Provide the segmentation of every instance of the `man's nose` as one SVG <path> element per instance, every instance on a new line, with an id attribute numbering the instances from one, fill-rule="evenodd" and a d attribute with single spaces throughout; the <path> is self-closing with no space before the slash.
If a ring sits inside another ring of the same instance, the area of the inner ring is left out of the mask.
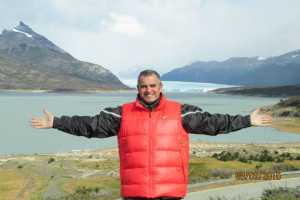
<path id="1" fill-rule="evenodd" d="M 146 92 L 150 92 L 151 89 L 152 88 L 147 86 L 146 88 Z"/>

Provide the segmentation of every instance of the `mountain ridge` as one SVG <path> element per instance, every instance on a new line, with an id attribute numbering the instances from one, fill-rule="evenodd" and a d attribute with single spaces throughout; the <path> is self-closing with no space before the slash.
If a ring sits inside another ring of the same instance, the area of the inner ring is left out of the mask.
<path id="1" fill-rule="evenodd" d="M 276 86 L 300 84 L 300 49 L 280 55 L 267 58 L 263 58 L 258 56 L 254 57 L 232 57 L 222 61 L 198 61 L 182 67 L 174 69 L 162 75 L 162 80 L 177 81 L 183 81 L 204 82 L 224 84 L 250 86 Z"/>
<path id="2" fill-rule="evenodd" d="M 23 22 L 20 22 L 19 25 L 11 30 L 3 30 L 0 36 L 0 89 L 16 89 L 39 90 L 92 90 L 129 89 L 116 76 L 107 69 L 99 65 L 78 60 L 61 48 L 56 45 L 45 37 L 35 32 L 27 25 Z"/>

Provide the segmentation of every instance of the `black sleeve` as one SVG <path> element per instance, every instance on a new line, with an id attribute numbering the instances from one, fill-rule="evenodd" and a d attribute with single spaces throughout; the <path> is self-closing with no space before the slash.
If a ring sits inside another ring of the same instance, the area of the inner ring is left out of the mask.
<path id="1" fill-rule="evenodd" d="M 215 135 L 223 133 L 227 133 L 251 126 L 250 117 L 249 115 L 243 116 L 239 115 L 217 114 L 211 114 L 207 112 L 202 112 L 202 110 L 198 107 L 186 104 L 183 104 L 181 109 L 182 117 L 182 121 L 184 129 L 189 133 L 200 134 Z"/>
<path id="2" fill-rule="evenodd" d="M 120 128 L 121 120 L 121 107 L 117 107 L 115 108 L 106 108 L 97 115 L 93 116 L 76 116 L 68 117 L 70 116 L 55 117 L 54 120 L 53 128 L 60 130 L 73 135 L 88 137 L 88 138 L 95 137 L 101 138 L 114 136 L 117 135 Z"/>

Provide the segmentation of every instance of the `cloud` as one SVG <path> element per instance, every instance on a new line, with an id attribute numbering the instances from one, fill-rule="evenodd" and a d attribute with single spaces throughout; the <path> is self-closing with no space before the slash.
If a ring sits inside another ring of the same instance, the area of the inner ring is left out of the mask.
<path id="1" fill-rule="evenodd" d="M 145 31 L 143 27 L 134 17 L 130 16 L 121 15 L 116 13 L 109 13 L 109 19 L 105 21 L 102 22 L 103 26 L 104 26 L 110 31 L 120 33 L 124 33 L 130 36 L 136 36 L 144 33 Z"/>
<path id="2" fill-rule="evenodd" d="M 0 0 L 0 29 L 11 28 L 21 20 L 28 24 L 36 31 L 42 34 L 79 59 L 100 64 L 115 72 L 131 67 L 142 66 L 153 66 L 161 71 L 165 71 L 200 60 L 223 60 L 233 56 L 261 56 L 265 57 L 274 56 L 292 50 L 300 48 L 300 42 L 299 38 L 300 32 L 300 0 L 275 1 L 271 0 L 246 0 L 242 1 L 230 0 L 147 0 L 131 0 L 129 5 L 128 0 L 88 0 L 84 1 L 78 0 L 46 0 L 42 1 L 34 0 L 21 1 L 13 0 Z"/>

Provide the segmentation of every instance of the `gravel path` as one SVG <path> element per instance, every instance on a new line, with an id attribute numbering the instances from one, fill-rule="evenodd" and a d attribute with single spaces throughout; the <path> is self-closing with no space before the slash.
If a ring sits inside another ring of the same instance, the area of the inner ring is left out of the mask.
<path id="1" fill-rule="evenodd" d="M 299 187 L 300 189 L 300 177 L 295 177 L 297 178 L 290 178 L 278 180 L 267 181 L 255 183 L 250 183 L 238 185 L 230 186 L 219 188 L 206 190 L 197 192 L 193 192 L 189 193 L 185 199 L 186 200 L 210 200 L 210 198 L 225 197 L 226 200 L 247 200 L 252 198 L 257 199 L 259 199 L 263 191 L 266 189 L 277 187 Z"/>

